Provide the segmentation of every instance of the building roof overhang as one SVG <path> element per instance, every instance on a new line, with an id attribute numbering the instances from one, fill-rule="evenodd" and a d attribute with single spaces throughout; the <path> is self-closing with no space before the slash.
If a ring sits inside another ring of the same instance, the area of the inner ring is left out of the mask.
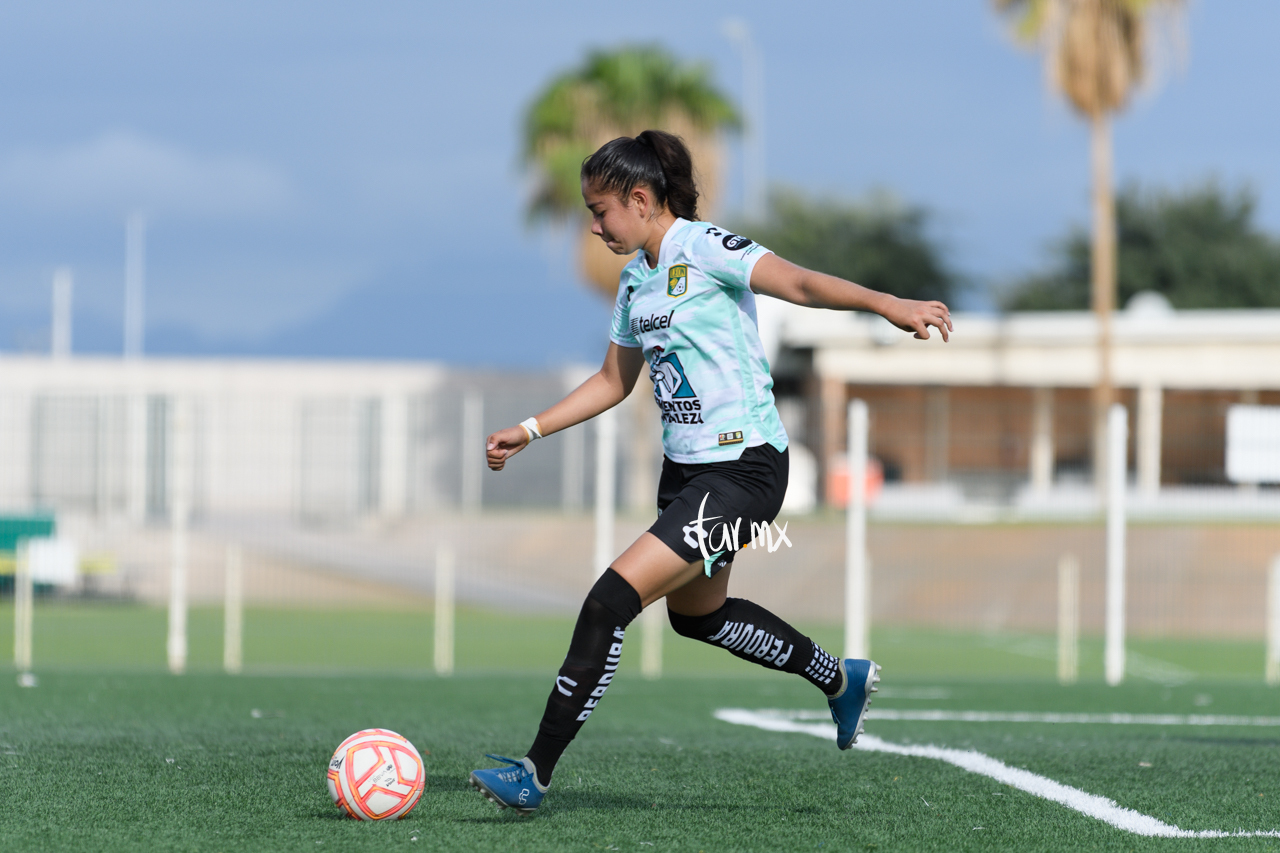
<path id="1" fill-rule="evenodd" d="M 778 312 L 778 340 L 783 347 L 813 350 L 813 368 L 819 376 L 871 384 L 1004 385 L 1055 387 L 1090 387 L 1099 378 L 1098 323 L 1092 312 L 1032 312 L 1001 315 L 969 313 L 953 314 L 954 333 L 947 344 L 935 332 L 929 341 L 919 341 L 876 315 L 806 309 L 783 304 Z M 1280 389 L 1280 310 L 1117 311 L 1113 316 L 1113 382 L 1120 387 L 1153 386 L 1172 388 L 1257 390 Z"/>

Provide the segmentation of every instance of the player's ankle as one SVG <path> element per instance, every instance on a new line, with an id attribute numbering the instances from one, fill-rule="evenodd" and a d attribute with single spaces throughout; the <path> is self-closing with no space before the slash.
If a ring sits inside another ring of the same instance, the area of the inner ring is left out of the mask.
<path id="1" fill-rule="evenodd" d="M 843 663 L 843 659 L 840 659 L 838 667 L 838 678 L 832 680 L 831 685 L 819 685 L 828 699 L 836 699 L 843 695 L 848 686 L 848 675 Z"/>
<path id="2" fill-rule="evenodd" d="M 549 788 L 551 777 L 550 772 L 544 777 L 533 760 L 527 754 L 523 760 L 535 783 L 541 793 L 546 793 Z"/>

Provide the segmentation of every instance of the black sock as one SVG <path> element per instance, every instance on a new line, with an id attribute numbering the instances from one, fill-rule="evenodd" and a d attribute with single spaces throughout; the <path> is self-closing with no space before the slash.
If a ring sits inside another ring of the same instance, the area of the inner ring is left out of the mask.
<path id="1" fill-rule="evenodd" d="M 765 666 L 800 675 L 830 696 L 838 692 L 842 684 L 837 659 L 783 620 L 753 602 L 729 597 L 720 609 L 703 616 L 687 616 L 668 609 L 670 622 L 678 634 L 728 649 L 734 656 Z"/>
<path id="2" fill-rule="evenodd" d="M 544 787 L 548 785 L 557 762 L 603 695 L 617 670 L 626 626 L 641 613 L 641 600 L 635 589 L 610 567 L 594 585 L 579 614 L 567 655 L 560 669 L 547 703 L 537 736 L 527 755 L 536 767 L 538 782 Z"/>

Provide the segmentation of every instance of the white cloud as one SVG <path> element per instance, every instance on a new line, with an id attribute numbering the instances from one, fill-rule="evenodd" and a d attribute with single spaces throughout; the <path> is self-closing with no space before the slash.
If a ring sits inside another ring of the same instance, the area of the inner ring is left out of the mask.
<path id="1" fill-rule="evenodd" d="M 113 214 L 139 209 L 149 212 L 204 217 L 231 217 L 269 213 L 287 206 L 291 193 L 288 181 L 280 171 L 265 163 L 242 157 L 201 154 L 130 132 L 108 132 L 86 142 L 53 149 L 22 149 L 0 158 L 0 196 L 30 210 L 83 213 L 109 212 Z"/>

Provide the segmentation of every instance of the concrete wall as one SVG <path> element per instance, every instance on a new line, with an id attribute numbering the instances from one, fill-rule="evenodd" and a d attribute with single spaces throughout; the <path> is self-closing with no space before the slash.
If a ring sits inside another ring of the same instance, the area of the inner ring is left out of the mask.
<path id="1" fill-rule="evenodd" d="M 466 477 L 471 479 L 483 506 L 581 507 L 593 499 L 593 427 L 584 424 L 547 439 L 499 474 L 488 471 L 483 462 L 483 437 L 548 407 L 591 372 L 585 368 L 525 373 L 452 370 L 433 364 L 176 360 L 61 359 L 0 357 L 0 512 L 44 507 L 140 521 L 164 517 L 169 504 L 176 428 L 190 432 L 192 504 L 197 515 L 268 514 L 296 516 L 318 521 L 374 515 L 388 517 L 457 506 Z M 622 505 L 652 504 L 660 440 L 650 396 L 640 386 L 620 419 Z M 476 421 L 463 429 L 468 398 Z"/>

